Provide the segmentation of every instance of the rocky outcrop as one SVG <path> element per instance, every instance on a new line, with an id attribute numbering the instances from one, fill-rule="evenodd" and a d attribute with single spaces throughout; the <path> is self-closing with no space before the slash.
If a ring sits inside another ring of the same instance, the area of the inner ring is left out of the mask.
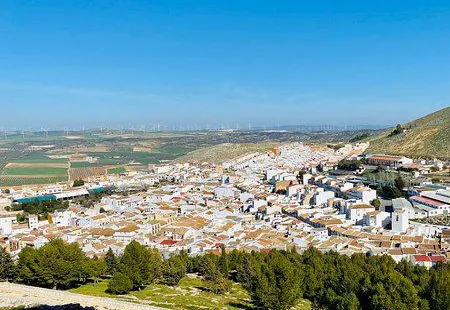
<path id="1" fill-rule="evenodd" d="M 97 297 L 89 296 L 63 291 L 54 290 L 35 287 L 5 282 L 0 282 L 0 308 L 12 308 L 22 306 L 38 309 L 75 310 L 91 310 L 95 309 L 100 310 L 120 310 L 124 309 L 131 310 L 159 310 L 160 308 L 147 305 L 128 302 L 112 298 Z M 43 306 L 54 306 L 46 308 Z"/>

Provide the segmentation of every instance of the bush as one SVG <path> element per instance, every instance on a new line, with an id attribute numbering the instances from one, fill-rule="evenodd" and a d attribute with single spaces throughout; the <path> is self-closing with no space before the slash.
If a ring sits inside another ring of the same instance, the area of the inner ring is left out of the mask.
<path id="1" fill-rule="evenodd" d="M 382 196 L 387 199 L 392 199 L 397 198 L 404 197 L 403 193 L 396 187 L 386 186 L 382 186 L 381 189 L 381 196 Z"/>
<path id="2" fill-rule="evenodd" d="M 108 284 L 108 292 L 118 295 L 126 294 L 132 290 L 133 288 L 133 284 L 129 277 L 124 274 L 120 272 L 116 272 Z"/>
<path id="3" fill-rule="evenodd" d="M 210 280 L 204 282 L 205 286 L 206 289 L 211 292 L 215 294 L 223 294 L 230 291 L 231 289 L 231 281 L 222 276 L 217 277 L 214 281 Z"/>
<path id="4" fill-rule="evenodd" d="M 351 143 L 363 140 L 369 137 L 370 135 L 370 134 L 366 132 L 367 133 L 362 133 L 358 135 L 355 136 L 348 141 L 351 142 Z"/>
<path id="5" fill-rule="evenodd" d="M 73 182 L 73 187 L 79 187 L 84 185 L 85 184 L 84 180 L 80 179 L 76 180 Z"/>
<path id="6" fill-rule="evenodd" d="M 439 167 L 435 166 L 432 166 L 430 169 L 431 172 L 435 172 L 439 171 Z"/>
<path id="7" fill-rule="evenodd" d="M 381 205 L 381 201 L 377 198 L 375 199 L 374 199 L 370 202 L 372 206 L 373 206 L 377 209 L 379 209 Z"/>
<path id="8" fill-rule="evenodd" d="M 346 170 L 355 171 L 360 168 L 361 164 L 358 160 L 343 160 L 339 162 L 337 168 L 342 170 Z"/>
<path id="9" fill-rule="evenodd" d="M 403 132 L 403 127 L 399 124 L 398 123 L 396 127 L 389 135 L 389 137 L 392 137 L 399 134 Z"/>

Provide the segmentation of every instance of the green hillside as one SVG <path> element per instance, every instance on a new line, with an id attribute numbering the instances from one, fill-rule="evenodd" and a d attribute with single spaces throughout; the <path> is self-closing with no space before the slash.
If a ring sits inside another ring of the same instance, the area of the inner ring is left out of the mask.
<path id="1" fill-rule="evenodd" d="M 392 128 L 369 140 L 371 144 L 365 153 L 380 153 L 420 157 L 427 157 L 450 158 L 450 107 L 448 107 L 403 125 L 401 126 L 407 131 L 396 134 L 392 134 L 395 128 Z"/>

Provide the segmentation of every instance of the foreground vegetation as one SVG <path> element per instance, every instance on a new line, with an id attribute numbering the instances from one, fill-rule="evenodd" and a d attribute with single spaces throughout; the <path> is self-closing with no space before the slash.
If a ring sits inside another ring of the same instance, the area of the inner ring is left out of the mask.
<path id="1" fill-rule="evenodd" d="M 374 309 L 413 310 L 417 309 L 444 310 L 450 309 L 450 267 L 446 264 L 438 264 L 436 268 L 429 270 L 403 261 L 397 264 L 388 256 L 370 257 L 360 254 L 349 257 L 332 252 L 324 254 L 312 248 L 299 255 L 295 250 L 245 253 L 234 250 L 228 254 L 222 246 L 221 253 L 190 257 L 184 251 L 163 261 L 159 252 L 145 247 L 132 240 L 121 257 L 115 257 L 110 249 L 104 259 L 86 257 L 77 244 L 67 244 L 56 238 L 38 249 L 26 248 L 20 253 L 18 262 L 14 263 L 6 252 L 0 249 L 0 280 L 8 280 L 50 288 L 71 289 L 79 293 L 103 296 L 126 294 L 158 304 L 164 300 L 174 304 L 166 306 L 177 308 L 178 304 L 191 303 L 198 307 L 216 308 L 221 306 L 250 309 L 255 306 L 265 309 L 290 309 L 295 306 L 305 310 L 308 305 L 302 298 L 309 299 L 315 309 Z M 194 277 L 186 277 L 187 273 L 199 275 Z M 98 284 L 100 278 L 111 278 Z"/>
<path id="2" fill-rule="evenodd" d="M 71 292 L 94 296 L 107 297 L 115 297 L 127 300 L 136 301 L 136 297 L 141 303 L 148 303 L 155 306 L 173 309 L 233 309 L 257 309 L 252 303 L 249 295 L 243 287 L 235 282 L 228 293 L 219 295 L 208 291 L 202 279 L 194 274 L 189 274 L 181 279 L 177 286 L 169 286 L 163 283 L 154 283 L 150 284 L 140 291 L 133 291 L 125 296 L 119 296 L 108 293 L 109 280 L 105 280 L 97 284 L 91 283 L 70 290 Z"/>

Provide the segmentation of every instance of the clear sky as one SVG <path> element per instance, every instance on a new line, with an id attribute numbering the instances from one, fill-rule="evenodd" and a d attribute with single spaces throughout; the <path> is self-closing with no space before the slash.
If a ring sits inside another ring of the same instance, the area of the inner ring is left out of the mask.
<path id="1" fill-rule="evenodd" d="M 280 124 L 388 125 L 413 119 L 450 105 L 450 2 L 420 1 L 298 1 L 167 0 L 79 1 L 54 0 L 38 1 L 1 0 L 0 5 L 0 126 L 30 128 L 68 126 L 74 127 L 145 125 L 157 122 L 164 124 L 235 125 Z"/>

